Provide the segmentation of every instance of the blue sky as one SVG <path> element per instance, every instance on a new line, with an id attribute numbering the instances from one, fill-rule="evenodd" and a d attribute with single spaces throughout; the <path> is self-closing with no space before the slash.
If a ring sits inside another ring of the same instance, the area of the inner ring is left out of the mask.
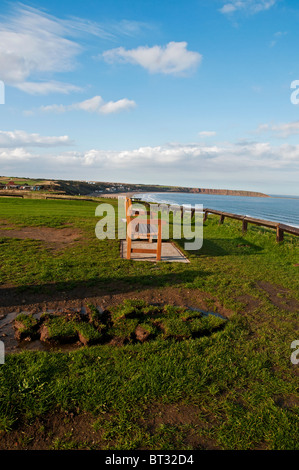
<path id="1" fill-rule="evenodd" d="M 20 3 L 0 0 L 0 77 L 5 87 L 5 104 L 0 105 L 0 175 L 177 185 L 199 187 L 255 190 L 275 194 L 299 194 L 299 106 L 290 96 L 299 86 L 299 81 L 292 90 L 290 85 L 299 78 L 298 43 L 299 2 L 287 0 L 162 0 L 39 1 Z"/>

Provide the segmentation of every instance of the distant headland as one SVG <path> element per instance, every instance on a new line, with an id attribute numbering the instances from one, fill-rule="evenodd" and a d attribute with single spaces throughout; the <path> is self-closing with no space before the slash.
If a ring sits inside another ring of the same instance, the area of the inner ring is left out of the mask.
<path id="1" fill-rule="evenodd" d="M 240 190 L 200 188 L 162 185 L 142 184 L 134 184 L 114 182 L 63 180 L 55 180 L 35 178 L 13 177 L 0 176 L 0 196 L 2 191 L 24 192 L 35 191 L 46 192 L 63 195 L 81 196 L 86 195 L 100 197 L 106 195 L 110 195 L 122 193 L 169 192 L 191 193 L 234 196 L 257 197 L 271 197 L 268 195 L 260 192 Z"/>

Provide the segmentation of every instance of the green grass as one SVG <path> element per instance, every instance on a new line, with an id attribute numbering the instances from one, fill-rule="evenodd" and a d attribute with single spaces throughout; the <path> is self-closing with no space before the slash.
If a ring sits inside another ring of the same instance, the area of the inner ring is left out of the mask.
<path id="1" fill-rule="evenodd" d="M 102 431 L 102 447 L 117 449 L 147 448 L 152 449 L 183 449 L 200 447 L 200 442 L 211 441 L 222 449 L 298 449 L 298 366 L 290 363 L 291 343 L 298 338 L 299 262 L 298 238 L 286 235 L 284 243 L 276 244 L 274 231 L 250 226 L 246 235 L 242 235 L 240 222 L 228 220 L 220 227 L 217 217 L 210 216 L 204 226 L 204 244 L 200 251 L 187 253 L 191 264 L 134 262 L 119 259 L 119 240 L 99 240 L 94 236 L 96 203 L 79 201 L 10 200 L 0 199 L 0 217 L 20 226 L 74 227 L 81 230 L 83 239 L 56 252 L 41 241 L 0 238 L 1 283 L 3 288 L 42 293 L 94 288 L 101 294 L 154 288 L 163 290 L 169 287 L 205 296 L 211 310 L 227 309 L 235 313 L 223 327 L 219 318 L 211 316 L 200 318 L 197 312 L 163 313 L 154 308 L 150 313 L 162 322 L 170 334 L 159 335 L 144 344 L 132 342 L 121 347 L 103 344 L 68 353 L 56 352 L 24 352 L 7 356 L 5 365 L 0 366 L 0 428 L 7 432 L 23 423 L 30 423 L 53 412 L 91 412 L 96 427 Z M 115 309 L 114 318 L 119 334 L 130 336 L 138 323 L 145 327 L 156 328 L 146 315 L 146 307 L 141 303 L 133 305 L 128 303 Z M 165 420 L 153 429 L 147 425 L 153 414 L 173 405 L 196 407 L 196 424 L 182 422 L 170 423 Z M 74 444 L 73 437 L 65 438 L 52 443 L 53 448 L 80 448 L 80 443 Z M 271 292 L 263 288 L 264 283 L 273 288 Z M 174 336 L 184 336 L 180 342 Z M 252 305 L 246 308 L 248 298 Z M 190 337 L 196 331 L 199 337 Z M 184 249 L 182 240 L 178 245 Z"/>
<path id="2" fill-rule="evenodd" d="M 22 339 L 28 337 L 34 338 L 37 334 L 38 320 L 31 315 L 24 314 L 20 314 L 16 317 L 16 321 L 19 327 L 18 328 L 18 335 L 19 339 Z"/>
<path id="3" fill-rule="evenodd" d="M 77 329 L 74 321 L 68 321 L 63 317 L 53 317 L 51 316 L 44 322 L 45 328 L 46 326 L 49 333 L 47 338 L 51 341 L 62 341 L 66 342 L 73 341 L 77 339 Z"/>
<path id="4" fill-rule="evenodd" d="M 24 328 L 29 330 L 30 329 L 36 326 L 38 323 L 37 319 L 35 318 L 31 315 L 24 314 L 20 314 L 16 317 L 16 321 L 21 322 L 24 326 Z"/>
<path id="5" fill-rule="evenodd" d="M 131 342 L 136 338 L 134 334 L 138 325 L 141 327 L 153 337 L 174 338 L 185 339 L 198 335 L 210 334 L 215 330 L 224 327 L 226 320 L 212 316 L 204 317 L 200 312 L 193 312 L 184 308 L 180 308 L 169 305 L 159 307 L 147 304 L 143 301 L 137 300 L 125 300 L 123 303 L 112 309 L 111 318 L 113 325 L 108 331 L 108 335 L 115 336 Z"/>
<path id="6" fill-rule="evenodd" d="M 96 329 L 92 324 L 86 323 L 81 322 L 79 323 L 75 323 L 74 327 L 75 327 L 76 331 L 84 337 L 87 344 L 89 344 L 98 343 L 102 338 L 102 333 Z"/>
<path id="7" fill-rule="evenodd" d="M 275 371 L 271 351 L 255 349 L 257 345 L 250 340 L 251 332 L 248 324 L 239 318 L 234 318 L 224 330 L 212 336 L 181 342 L 158 340 L 144 344 L 128 345 L 118 348 L 107 346 L 97 346 L 71 353 L 23 353 L 8 357 L 6 366 L 0 370 L 1 416 L 6 418 L 6 422 L 15 423 L 21 416 L 30 422 L 36 418 L 52 411 L 92 412 L 95 421 L 100 419 L 101 425 L 106 434 L 106 444 L 116 448 L 137 448 L 145 443 L 158 449 L 166 438 L 159 428 L 152 436 L 140 422 L 140 418 L 145 415 L 148 403 L 155 403 L 157 407 L 171 403 L 198 404 L 199 423 L 207 421 L 209 415 L 218 423 L 212 429 L 204 426 L 196 430 L 199 435 L 212 438 L 223 448 L 238 449 L 254 448 L 264 442 L 269 449 L 291 449 L 297 447 L 296 436 L 298 420 L 295 409 L 280 407 L 278 398 L 295 394 L 296 378 L 285 380 L 285 371 Z M 183 436 L 185 428 L 178 426 L 176 432 L 178 437 Z M 109 418 L 102 415 L 103 406 Z M 135 429 L 130 437 L 128 429 Z"/>

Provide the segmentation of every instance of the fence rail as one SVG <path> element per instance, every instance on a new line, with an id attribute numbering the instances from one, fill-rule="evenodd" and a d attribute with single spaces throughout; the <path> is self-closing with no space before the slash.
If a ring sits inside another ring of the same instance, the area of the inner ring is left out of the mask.
<path id="1" fill-rule="evenodd" d="M 242 221 L 242 232 L 246 234 L 248 227 L 248 223 L 269 228 L 276 229 L 276 242 L 282 242 L 284 238 L 284 232 L 297 236 L 299 235 L 299 228 L 284 224 L 280 223 L 246 216 L 234 214 L 230 213 L 206 208 L 204 211 L 204 221 L 207 220 L 208 214 L 214 214 L 220 216 L 219 224 L 223 224 L 225 217 L 234 219 Z"/>

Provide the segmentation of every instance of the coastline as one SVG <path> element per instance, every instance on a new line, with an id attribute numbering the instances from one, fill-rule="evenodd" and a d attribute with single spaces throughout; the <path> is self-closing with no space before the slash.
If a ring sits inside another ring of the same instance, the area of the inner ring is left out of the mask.
<path id="1" fill-rule="evenodd" d="M 295 200 L 299 202 L 299 198 L 285 197 L 278 198 L 278 196 L 266 198 L 259 198 L 259 202 L 251 197 L 244 196 L 241 203 L 234 197 L 230 199 L 226 199 L 227 195 L 207 195 L 203 194 L 202 198 L 219 197 L 223 198 L 223 200 L 214 204 L 206 200 L 203 204 L 204 209 L 208 209 L 235 214 L 239 216 L 253 218 L 269 222 L 277 223 L 290 226 L 297 229 L 299 227 L 298 210 Z M 163 201 L 155 200 L 151 200 L 151 194 L 157 194 L 157 192 L 127 192 L 110 194 L 106 193 L 100 196 L 106 198 L 117 199 L 118 196 L 126 197 L 148 196 L 149 199 L 145 199 L 145 201 L 155 203 L 163 203 Z M 174 194 L 179 198 L 175 202 L 168 201 L 164 203 L 181 206 L 194 205 L 194 201 L 180 201 L 180 195 L 187 195 L 189 200 L 191 193 L 181 193 L 163 192 L 158 195 L 163 198 L 162 193 L 166 197 Z M 285 206 L 289 207 L 291 200 L 293 206 L 292 213 L 286 217 L 285 212 Z M 277 207 L 276 201 L 280 200 L 280 206 Z M 199 194 L 192 194 L 193 197 L 200 196 Z"/>
<path id="2" fill-rule="evenodd" d="M 202 193 L 180 192 L 167 192 L 167 191 L 159 193 L 158 191 L 148 191 L 144 192 L 136 191 L 127 191 L 129 192 L 113 193 L 104 193 L 100 195 L 98 193 L 96 197 L 114 198 L 115 199 L 120 196 L 123 197 L 133 197 L 137 195 L 144 194 L 156 194 L 156 193 L 168 195 L 169 194 L 183 194 L 203 196 L 214 196 L 237 197 L 244 197 L 249 199 L 249 200 L 253 197 L 257 197 L 263 199 L 265 197 L 257 196 L 238 195 L 230 194 L 229 195 L 223 194 L 216 194 Z M 298 200 L 299 196 L 267 195 L 267 199 L 272 199 L 293 200 Z"/>

